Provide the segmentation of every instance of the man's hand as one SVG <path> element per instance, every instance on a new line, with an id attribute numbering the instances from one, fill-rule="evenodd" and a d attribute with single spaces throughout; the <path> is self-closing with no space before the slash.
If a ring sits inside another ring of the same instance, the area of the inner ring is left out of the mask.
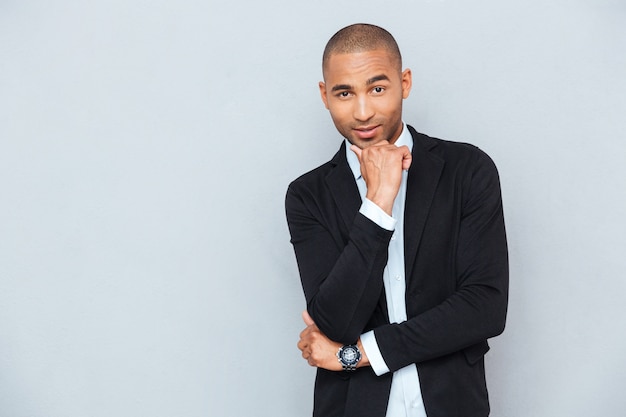
<path id="1" fill-rule="evenodd" d="M 386 141 L 381 141 L 375 145 L 362 149 L 352 144 L 350 148 L 357 156 L 360 163 L 361 173 L 367 187 L 367 192 L 366 197 L 377 205 L 391 216 L 394 201 L 399 189 L 402 178 L 402 171 L 407 169 L 411 166 L 412 157 L 409 148 L 405 146 L 398 147 Z"/>
<path id="2" fill-rule="evenodd" d="M 300 333 L 300 339 L 297 345 L 302 352 L 302 357 L 307 360 L 310 366 L 322 368 L 332 371 L 341 371 L 342 367 L 336 355 L 343 344 L 332 341 L 321 332 L 312 319 L 306 310 L 301 314 L 307 327 Z M 358 367 L 370 365 L 359 339 L 358 346 L 362 356 L 361 360 L 357 366 Z"/>
<path id="3" fill-rule="evenodd" d="M 311 366 L 323 368 L 332 371 L 341 371 L 342 367 L 338 360 L 336 354 L 342 345 L 327 338 L 318 328 L 306 310 L 302 314 L 303 320 L 307 326 L 300 334 L 300 339 L 297 346 L 302 352 L 302 356 L 308 363 Z"/>

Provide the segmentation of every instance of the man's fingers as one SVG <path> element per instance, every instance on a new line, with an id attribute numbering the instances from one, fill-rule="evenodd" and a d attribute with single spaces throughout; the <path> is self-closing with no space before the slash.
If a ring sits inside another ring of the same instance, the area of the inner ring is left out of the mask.
<path id="1" fill-rule="evenodd" d="M 309 314 L 307 310 L 304 310 L 302 314 L 302 317 L 304 321 L 307 326 L 310 326 L 315 324 L 313 320 Z"/>
<path id="2" fill-rule="evenodd" d="M 303 329 L 299 336 L 300 338 L 300 340 L 306 340 L 310 338 L 311 337 L 310 335 L 315 329 L 316 328 L 312 326 L 308 326 L 304 329 Z"/>
<path id="3" fill-rule="evenodd" d="M 304 352 L 304 349 L 309 345 L 303 340 L 301 338 L 297 344 L 298 349 Z"/>

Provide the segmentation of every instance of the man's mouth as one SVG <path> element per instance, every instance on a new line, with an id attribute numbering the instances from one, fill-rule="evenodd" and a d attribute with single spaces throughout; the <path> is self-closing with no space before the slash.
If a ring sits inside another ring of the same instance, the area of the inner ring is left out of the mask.
<path id="1" fill-rule="evenodd" d="M 353 129 L 358 137 L 361 139 L 369 139 L 373 137 L 376 133 L 379 126 L 380 125 L 372 125 L 374 126 L 369 126 L 357 127 Z"/>

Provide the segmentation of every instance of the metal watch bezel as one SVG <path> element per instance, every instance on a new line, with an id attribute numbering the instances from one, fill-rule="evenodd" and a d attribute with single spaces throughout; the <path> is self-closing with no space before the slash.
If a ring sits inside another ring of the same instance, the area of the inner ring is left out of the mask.
<path id="1" fill-rule="evenodd" d="M 360 351 L 357 345 L 354 344 L 350 345 L 345 345 L 341 347 L 338 351 L 336 355 L 338 359 L 342 366 L 343 370 L 348 371 L 354 371 L 360 360 L 362 356 Z M 346 358 L 348 353 L 354 351 L 354 358 L 350 359 Z"/>

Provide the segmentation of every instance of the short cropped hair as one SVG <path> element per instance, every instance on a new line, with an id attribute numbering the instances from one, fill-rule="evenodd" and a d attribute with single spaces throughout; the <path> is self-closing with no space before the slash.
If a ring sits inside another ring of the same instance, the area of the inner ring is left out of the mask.
<path id="1" fill-rule="evenodd" d="M 402 67 L 402 57 L 397 43 L 391 34 L 386 30 L 380 27 L 370 24 L 365 24 L 361 23 L 348 26 L 340 30 L 331 37 L 324 50 L 322 65 L 323 70 L 325 70 L 331 55 L 336 54 L 363 52 L 379 49 L 387 50 L 392 60 L 396 61 L 395 63 L 400 71 Z"/>

